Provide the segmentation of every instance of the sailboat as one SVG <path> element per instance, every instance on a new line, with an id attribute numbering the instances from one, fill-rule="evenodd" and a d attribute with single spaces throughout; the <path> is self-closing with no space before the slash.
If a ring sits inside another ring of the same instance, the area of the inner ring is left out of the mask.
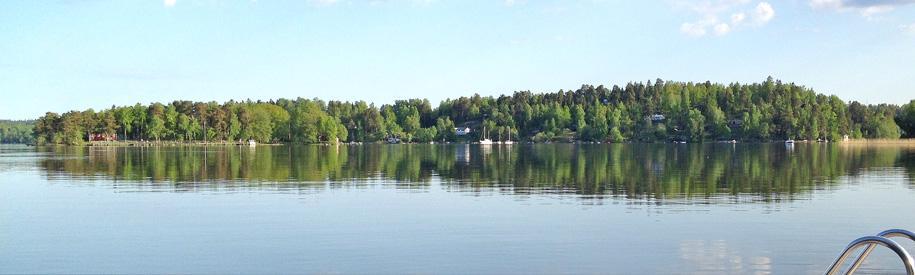
<path id="1" fill-rule="evenodd" d="M 478 142 L 482 145 L 489 145 L 493 144 L 493 141 L 487 137 L 487 134 L 485 126 L 484 125 L 483 132 L 483 139 L 482 139 Z"/>
<path id="2" fill-rule="evenodd" d="M 510 128 L 508 132 L 508 136 L 507 140 L 503 141 L 502 144 L 509 145 L 513 144 L 513 141 L 511 139 L 511 135 L 510 137 L 511 132 Z"/>

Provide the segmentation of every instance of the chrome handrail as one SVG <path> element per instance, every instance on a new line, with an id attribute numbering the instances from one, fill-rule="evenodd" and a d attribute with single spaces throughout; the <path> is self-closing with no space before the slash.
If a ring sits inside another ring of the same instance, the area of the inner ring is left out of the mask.
<path id="1" fill-rule="evenodd" d="M 890 229 L 879 233 L 876 236 L 884 237 L 888 238 L 895 237 L 904 237 L 910 240 L 915 241 L 915 233 L 907 230 L 899 229 Z M 854 273 L 860 266 L 873 250 L 876 246 L 876 244 L 869 244 L 865 249 L 858 257 L 852 265 L 851 265 L 845 275 L 850 275 Z"/>
<path id="2" fill-rule="evenodd" d="M 915 263 L 909 253 L 902 247 L 894 241 L 885 237 L 875 236 L 866 236 L 852 241 L 840 255 L 828 270 L 826 274 L 829 275 L 834 275 L 845 261 L 851 252 L 864 245 L 874 245 L 879 244 L 887 247 L 897 254 L 903 262 L 906 269 L 906 274 L 911 275 L 915 275 Z"/>

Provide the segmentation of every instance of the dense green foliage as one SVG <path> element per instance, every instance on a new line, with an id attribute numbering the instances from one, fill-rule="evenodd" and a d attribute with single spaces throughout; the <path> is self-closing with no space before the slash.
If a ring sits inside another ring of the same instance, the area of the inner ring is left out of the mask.
<path id="1" fill-rule="evenodd" d="M 904 132 L 905 136 L 909 138 L 915 138 L 915 100 L 911 100 L 908 104 L 903 105 L 897 113 L 896 122 L 901 128 Z"/>
<path id="2" fill-rule="evenodd" d="M 33 135 L 32 137 L 34 121 L 20 121 L 0 120 L 0 143 L 25 143 L 23 144 L 33 143 Z"/>
<path id="3" fill-rule="evenodd" d="M 639 141 L 644 142 L 683 141 L 816 139 L 838 140 L 847 135 L 853 138 L 898 138 L 904 133 L 913 133 L 913 104 L 907 105 L 897 118 L 898 105 L 864 105 L 857 102 L 846 103 L 837 97 L 820 94 L 802 86 L 775 81 L 771 77 L 760 84 L 722 84 L 662 81 L 628 84 L 624 87 L 584 86 L 574 91 L 538 94 L 527 91 L 496 97 L 475 96 L 444 100 L 436 109 L 425 99 L 401 100 L 378 107 L 362 101 L 347 102 L 300 99 L 263 102 L 228 102 L 224 104 L 178 101 L 166 105 L 159 103 L 112 108 L 104 111 L 71 111 L 62 115 L 48 113 L 37 121 L 35 135 L 38 143 L 80 144 L 88 140 L 90 133 L 117 134 L 122 139 L 224 141 L 253 139 L 262 142 L 286 142 L 309 143 L 348 141 L 369 142 L 395 138 L 409 142 L 478 140 L 484 132 L 494 140 L 520 139 L 540 142 L 555 141 Z M 455 135 L 454 126 L 472 128 L 472 132 L 464 138 Z"/>

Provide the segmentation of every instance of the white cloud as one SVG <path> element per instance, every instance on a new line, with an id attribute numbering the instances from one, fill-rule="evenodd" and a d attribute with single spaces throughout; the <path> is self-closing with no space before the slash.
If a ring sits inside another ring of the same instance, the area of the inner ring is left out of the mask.
<path id="1" fill-rule="evenodd" d="M 843 5 L 841 0 L 810 0 L 810 5 L 815 8 L 830 9 L 838 9 L 842 7 Z"/>
<path id="2" fill-rule="evenodd" d="M 750 0 L 684 0 L 674 3 L 678 6 L 684 7 L 696 13 L 705 15 L 712 14 L 716 14 L 724 12 L 746 4 L 750 2 Z"/>
<path id="3" fill-rule="evenodd" d="M 704 36 L 706 33 L 706 26 L 696 23 L 695 23 L 686 22 L 681 24 L 680 31 L 685 34 L 698 37 L 700 36 Z"/>
<path id="4" fill-rule="evenodd" d="M 775 15 L 775 11 L 771 4 L 767 2 L 760 2 L 756 7 L 754 11 L 754 21 L 758 24 L 764 24 L 770 21 Z"/>
<path id="5" fill-rule="evenodd" d="M 738 25 L 742 23 L 746 18 L 746 14 L 742 12 L 740 12 L 731 15 L 731 23 L 735 25 Z"/>
<path id="6" fill-rule="evenodd" d="M 165 7 L 172 7 L 176 5 L 177 0 L 164 0 L 163 4 L 164 4 Z"/>
<path id="7" fill-rule="evenodd" d="M 861 8 L 859 12 L 862 16 L 867 17 L 871 17 L 877 14 L 888 12 L 892 11 L 895 8 L 892 6 L 885 5 L 882 5 L 878 6 L 870 6 L 862 8 Z"/>
<path id="8" fill-rule="evenodd" d="M 684 7 L 700 16 L 701 19 L 682 23 L 679 30 L 686 35 L 697 37 L 705 36 L 711 30 L 715 35 L 722 36 L 743 28 L 747 25 L 748 17 L 751 17 L 755 26 L 761 26 L 766 24 L 773 19 L 775 15 L 775 11 L 773 7 L 770 3 L 764 1 L 760 2 L 756 2 L 755 8 L 751 8 L 753 1 L 749 0 L 695 0 L 691 1 L 686 1 L 676 2 L 679 6 Z M 725 19 L 718 19 L 723 16 Z M 729 21 L 727 15 L 730 14 Z"/>
<path id="9" fill-rule="evenodd" d="M 308 2 L 314 5 L 321 6 L 327 6 L 336 4 L 340 0 L 308 0 Z"/>
<path id="10" fill-rule="evenodd" d="M 915 35 L 915 23 L 911 23 L 913 24 L 904 25 L 900 25 L 899 27 L 902 32 L 909 35 Z"/>
<path id="11" fill-rule="evenodd" d="M 850 11 L 855 11 L 865 17 L 871 17 L 877 14 L 893 11 L 897 7 L 911 4 L 915 4 L 915 0 L 809 0 L 809 5 L 815 9 L 841 11 L 839 12 Z"/>
<path id="12" fill-rule="evenodd" d="M 729 33 L 731 30 L 730 26 L 726 23 L 720 23 L 714 26 L 714 30 L 715 34 L 720 36 Z"/>
<path id="13" fill-rule="evenodd" d="M 707 34 L 709 28 L 714 28 L 714 26 L 720 22 L 714 15 L 709 15 L 702 19 L 692 22 L 685 22 L 681 24 L 680 29 L 681 32 L 690 36 L 699 37 L 703 36 Z"/>

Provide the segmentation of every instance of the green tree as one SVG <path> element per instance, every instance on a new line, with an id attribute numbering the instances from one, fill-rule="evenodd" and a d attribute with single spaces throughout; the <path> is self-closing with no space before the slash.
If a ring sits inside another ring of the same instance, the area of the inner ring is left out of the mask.
<path id="1" fill-rule="evenodd" d="M 901 129 L 907 138 L 915 138 L 915 100 L 911 100 L 908 104 L 903 105 L 897 113 L 895 121 Z"/>
<path id="2" fill-rule="evenodd" d="M 415 137 L 417 131 L 421 128 L 419 115 L 416 113 L 409 115 L 405 117 L 404 121 L 403 126 L 404 131 L 408 138 L 410 141 L 414 135 Z"/>
<path id="3" fill-rule="evenodd" d="M 838 97 L 823 95 L 803 86 L 770 78 L 760 83 L 748 84 L 726 84 L 664 81 L 635 82 L 611 87 L 584 85 L 577 90 L 551 93 L 534 93 L 523 91 L 497 97 L 470 96 L 443 100 L 436 109 L 425 99 L 400 100 L 377 107 L 362 101 L 352 102 L 331 101 L 327 103 L 318 99 L 279 99 L 275 101 L 215 102 L 175 101 L 167 105 L 156 103 L 112 108 L 99 112 L 91 110 L 69 112 L 59 115 L 48 113 L 37 120 L 31 129 L 34 142 L 41 144 L 57 143 L 82 144 L 93 133 L 110 134 L 117 130 L 127 139 L 186 140 L 232 140 L 249 138 L 264 142 L 282 141 L 311 143 L 345 141 L 377 141 L 389 137 L 425 141 L 434 128 L 434 140 L 454 140 L 454 125 L 467 126 L 476 129 L 468 139 L 479 138 L 484 124 L 493 139 L 505 140 L 510 132 L 515 140 L 564 141 L 574 139 L 598 141 L 664 141 L 671 137 L 698 141 L 705 138 L 716 139 L 764 140 L 798 138 L 835 140 L 846 134 L 858 138 L 894 138 L 900 135 L 915 137 L 915 100 L 901 107 L 890 104 L 865 105 L 858 102 L 846 103 Z M 0 142 L 19 135 L 23 127 L 0 127 Z M 654 121 L 649 118 L 661 113 L 667 118 Z"/>
<path id="4" fill-rule="evenodd" d="M 574 123 L 573 125 L 574 129 L 574 130 L 578 131 L 586 127 L 585 114 L 585 112 L 581 105 L 576 105 L 572 110 L 571 114 L 571 118 Z"/>
<path id="5" fill-rule="evenodd" d="M 689 137 L 691 141 L 702 141 L 704 137 L 705 117 L 697 110 L 693 109 L 688 111 L 688 125 Z"/>
<path id="6" fill-rule="evenodd" d="M 186 114 L 181 114 L 178 116 L 177 131 L 179 134 L 180 140 L 192 140 L 194 136 L 196 136 L 200 130 L 199 127 L 200 127 L 191 117 Z"/>
<path id="7" fill-rule="evenodd" d="M 244 139 L 241 135 L 242 126 L 237 114 L 234 109 L 230 109 L 227 113 L 227 117 L 226 138 L 228 140 L 235 140 Z"/>
<path id="8" fill-rule="evenodd" d="M 618 142 L 623 142 L 625 139 L 622 134 L 618 127 L 614 127 L 610 129 L 609 134 L 609 138 L 611 142 L 620 143 Z"/>
<path id="9" fill-rule="evenodd" d="M 873 121 L 873 127 L 875 130 L 874 138 L 892 139 L 898 139 L 901 135 L 898 127 L 895 123 L 892 118 L 887 117 L 883 116 Z"/>
<path id="10" fill-rule="evenodd" d="M 123 108 L 118 108 L 115 112 L 115 117 L 117 122 L 120 126 L 120 128 L 123 132 L 123 139 L 129 139 L 129 132 L 131 132 L 135 118 L 135 116 L 132 108 L 125 107 Z"/>
<path id="11" fill-rule="evenodd" d="M 86 140 L 85 120 L 81 117 L 85 114 L 75 111 L 71 111 L 61 115 L 59 133 L 54 135 L 54 143 L 59 143 L 71 145 L 82 145 Z"/>
<path id="12" fill-rule="evenodd" d="M 416 131 L 416 135 L 415 137 L 416 141 L 421 142 L 427 142 L 434 141 L 437 135 L 438 135 L 438 131 L 437 128 L 433 127 L 430 127 L 426 128 L 421 128 Z"/>
<path id="13" fill-rule="evenodd" d="M 455 141 L 455 130 L 454 124 L 449 117 L 439 117 L 436 121 L 436 140 L 445 141 Z"/>
<path id="14" fill-rule="evenodd" d="M 164 120 L 158 116 L 153 116 L 148 120 L 147 131 L 147 136 L 158 141 L 163 137 L 164 137 L 167 131 Z"/>
<path id="15" fill-rule="evenodd" d="M 114 109 L 104 112 L 99 118 L 98 124 L 99 123 L 98 127 L 101 131 L 103 133 L 107 135 L 112 135 L 116 134 L 119 127 L 119 125 L 115 117 Z"/>
<path id="16" fill-rule="evenodd" d="M 174 105 L 168 105 L 165 109 L 165 111 L 162 117 L 165 129 L 162 134 L 162 137 L 166 137 L 170 139 L 175 139 L 178 135 L 177 131 L 178 125 L 178 119 L 179 113 Z"/>

